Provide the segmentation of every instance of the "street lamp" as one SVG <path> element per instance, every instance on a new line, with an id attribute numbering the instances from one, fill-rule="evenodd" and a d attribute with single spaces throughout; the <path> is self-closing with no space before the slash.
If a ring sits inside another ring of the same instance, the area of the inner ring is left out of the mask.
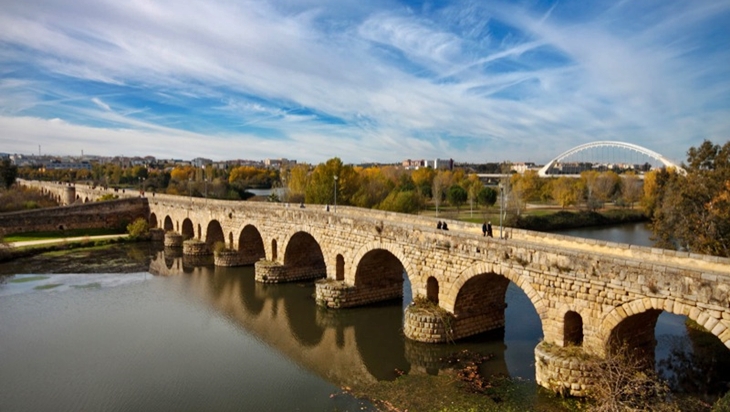
<path id="1" fill-rule="evenodd" d="M 334 177 L 334 211 L 336 214 L 337 200 L 337 183 L 338 177 L 336 174 Z"/>
<path id="2" fill-rule="evenodd" d="M 500 239 L 504 238 L 503 237 L 503 218 L 504 198 L 504 187 L 502 183 L 499 183 L 500 195 Z"/>
<path id="3" fill-rule="evenodd" d="M 203 175 L 204 183 L 204 196 L 207 200 L 207 179 L 206 172 L 204 164 L 202 167 L 201 165 Z"/>

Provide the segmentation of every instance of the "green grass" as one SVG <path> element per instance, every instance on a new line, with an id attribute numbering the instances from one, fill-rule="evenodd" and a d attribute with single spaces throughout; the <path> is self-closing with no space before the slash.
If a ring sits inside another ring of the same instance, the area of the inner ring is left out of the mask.
<path id="1" fill-rule="evenodd" d="M 97 289 L 101 288 L 101 284 L 98 282 L 93 282 L 95 283 L 91 283 L 83 285 L 73 285 L 71 286 L 77 289 Z"/>
<path id="2" fill-rule="evenodd" d="M 40 280 L 44 280 L 49 278 L 49 276 L 29 276 L 31 277 L 18 278 L 10 280 L 10 283 L 23 283 L 36 281 Z"/>
<path id="3" fill-rule="evenodd" d="M 61 231 L 35 232 L 27 232 L 7 235 L 3 237 L 5 242 L 13 242 L 37 240 L 56 239 L 70 237 L 93 236 L 117 234 L 124 234 L 125 232 L 119 229 L 109 229 L 102 228 L 98 229 L 73 229 Z"/>
<path id="4" fill-rule="evenodd" d="M 64 284 L 48 284 L 44 285 L 40 285 L 35 287 L 34 289 L 37 290 L 46 290 L 58 287 L 58 286 L 62 286 Z"/>

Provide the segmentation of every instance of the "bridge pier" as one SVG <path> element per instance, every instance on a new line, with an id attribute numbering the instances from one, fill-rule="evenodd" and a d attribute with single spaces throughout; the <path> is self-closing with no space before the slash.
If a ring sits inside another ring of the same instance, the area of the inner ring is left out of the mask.
<path id="1" fill-rule="evenodd" d="M 322 277 L 321 271 L 318 267 L 298 266 L 289 266 L 278 262 L 274 262 L 266 260 L 259 260 L 254 263 L 255 271 L 255 280 L 262 283 L 281 283 L 306 280 Z"/>
<path id="2" fill-rule="evenodd" d="M 355 286 L 346 284 L 345 282 L 332 279 L 320 279 L 315 284 L 315 299 L 317 304 L 324 307 L 337 309 L 367 305 L 373 303 L 397 299 L 402 297 L 402 281 L 398 282 L 387 282 L 376 285 L 363 285 Z"/>

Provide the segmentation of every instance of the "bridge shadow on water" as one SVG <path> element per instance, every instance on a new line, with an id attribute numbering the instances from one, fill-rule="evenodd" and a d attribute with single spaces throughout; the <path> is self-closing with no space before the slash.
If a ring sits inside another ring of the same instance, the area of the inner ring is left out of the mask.
<path id="1" fill-rule="evenodd" d="M 255 282 L 253 266 L 228 268 L 213 266 L 210 259 L 190 259 L 172 250 L 156 251 L 150 265 L 150 274 L 182 277 L 185 289 L 241 328 L 303 367 L 340 387 L 363 387 L 378 381 L 393 380 L 402 374 L 438 374 L 451 367 L 448 360 L 466 351 L 491 357 L 480 368 L 481 375 L 517 378 L 528 381 L 535 381 L 534 349 L 543 336 L 541 322 L 531 302 L 521 289 L 511 282 L 506 291 L 505 327 L 447 344 L 430 344 L 415 342 L 405 338 L 403 331 L 404 308 L 413 300 L 408 276 L 403 275 L 403 298 L 362 307 L 335 310 L 319 307 L 314 302 L 314 282 L 267 284 Z M 719 340 L 685 325 L 685 317 L 662 313 L 658 319 L 656 329 L 655 365 L 659 373 L 669 381 L 675 391 L 702 395 L 708 402 L 724 392 L 724 385 L 730 378 L 730 356 Z"/>
<path id="2" fill-rule="evenodd" d="M 321 308 L 314 303 L 314 282 L 265 284 L 254 281 L 254 268 L 250 266 L 227 268 L 214 266 L 204 259 L 194 262 L 173 251 L 165 250 L 156 252 L 149 267 L 153 275 L 183 277 L 186 290 L 239 326 L 299 364 L 337 385 L 355 387 L 384 380 L 393 380 L 402 374 L 419 373 L 436 374 L 449 367 L 448 359 L 466 350 L 491 357 L 481 368 L 484 375 L 511 376 L 534 380 L 534 347 L 542 336 L 539 319 L 529 300 L 519 288 L 511 284 L 507 291 L 506 327 L 448 344 L 426 344 L 407 340 L 403 334 L 404 307 L 412 301 L 410 284 L 404 273 L 403 298 L 368 306 L 338 310 Z"/>

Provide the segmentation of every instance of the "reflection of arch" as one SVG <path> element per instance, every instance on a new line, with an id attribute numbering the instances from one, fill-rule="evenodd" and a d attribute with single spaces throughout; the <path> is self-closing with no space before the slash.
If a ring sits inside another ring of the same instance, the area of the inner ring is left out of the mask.
<path id="1" fill-rule="evenodd" d="M 353 316 L 360 316 L 364 319 L 353 322 L 355 329 L 356 348 L 368 372 L 379 381 L 394 381 L 399 375 L 398 370 L 408 373 L 411 368 L 411 364 L 406 358 L 406 339 L 402 339 L 402 320 L 403 310 L 400 304 L 396 304 L 372 306 L 364 310 L 353 309 Z M 395 349 L 384 351 L 383 347 Z M 433 347 L 439 347 L 442 345 L 427 345 Z"/>
<path id="2" fill-rule="evenodd" d="M 165 222 L 163 227 L 161 228 L 165 229 L 165 232 L 169 232 L 175 229 L 175 226 L 172 225 L 172 219 L 169 217 L 171 216 L 165 216 Z"/>
<path id="3" fill-rule="evenodd" d="M 355 286 L 359 287 L 363 286 L 367 288 L 371 287 L 380 288 L 395 284 L 402 290 L 404 266 L 398 258 L 389 251 L 384 249 L 374 249 L 365 254 L 357 263 L 357 267 L 355 275 Z"/>
<path id="4" fill-rule="evenodd" d="M 149 220 L 149 227 L 152 228 L 157 228 L 157 218 L 155 214 L 156 213 L 150 213 Z"/>
<path id="5" fill-rule="evenodd" d="M 312 290 L 294 285 L 279 285 L 283 288 L 291 288 L 298 296 L 291 296 L 294 294 L 288 294 L 284 299 L 284 305 L 289 327 L 293 335 L 300 344 L 307 347 L 311 347 L 315 346 L 321 341 L 325 331 L 325 327 L 317 322 L 317 315 L 318 307 L 314 304 L 310 298 Z"/>
<path id="6" fill-rule="evenodd" d="M 583 321 L 581 315 L 573 311 L 567 311 L 564 317 L 564 323 L 563 334 L 564 346 L 571 345 L 580 346 L 583 342 Z"/>
<path id="7" fill-rule="evenodd" d="M 438 280 L 432 276 L 427 279 L 427 294 L 426 296 L 428 300 L 438 305 L 439 299 L 438 295 L 439 293 L 439 287 Z"/>
<path id="8" fill-rule="evenodd" d="M 256 227 L 252 225 L 246 225 L 240 233 L 238 241 L 238 250 L 245 258 L 246 262 L 254 263 L 261 259 L 265 259 L 266 255 L 262 236 Z M 275 247 L 273 243 L 271 248 Z"/>
<path id="9" fill-rule="evenodd" d="M 188 218 L 186 218 L 182 223 L 182 235 L 184 240 L 190 239 L 194 237 L 195 236 L 194 229 L 192 221 Z"/>
<path id="10" fill-rule="evenodd" d="M 211 220 L 208 224 L 206 232 L 205 242 L 209 247 L 213 246 L 217 242 L 225 243 L 225 237 L 222 228 L 220 224 L 217 220 Z"/>
<path id="11" fill-rule="evenodd" d="M 314 278 L 326 275 L 326 266 L 321 248 L 319 244 L 311 234 L 304 232 L 297 232 L 288 240 L 284 254 L 284 264 L 287 268 L 288 275 L 292 278 Z"/>
<path id="12" fill-rule="evenodd" d="M 686 171 L 662 155 L 658 153 L 637 145 L 629 143 L 614 141 L 597 141 L 577 146 L 561 154 L 549 162 L 542 168 L 538 171 L 538 176 L 545 177 L 549 176 L 548 171 L 557 163 L 558 163 L 565 158 L 582 151 L 600 147 L 616 147 L 625 149 L 635 151 L 655 159 L 667 167 L 675 168 L 680 174 L 685 175 Z"/>
<path id="13" fill-rule="evenodd" d="M 730 321 L 718 319 L 710 316 L 708 312 L 699 308 L 670 300 L 649 298 L 644 298 L 628 302 L 616 307 L 603 318 L 598 334 L 602 348 L 604 352 L 610 348 L 612 338 L 620 335 L 622 331 L 614 332 L 614 329 L 631 316 L 649 312 L 651 317 L 659 315 L 662 311 L 688 317 L 717 337 L 726 347 L 730 348 L 730 336 L 724 332 L 730 329 Z M 652 323 L 652 334 L 655 332 Z"/>

